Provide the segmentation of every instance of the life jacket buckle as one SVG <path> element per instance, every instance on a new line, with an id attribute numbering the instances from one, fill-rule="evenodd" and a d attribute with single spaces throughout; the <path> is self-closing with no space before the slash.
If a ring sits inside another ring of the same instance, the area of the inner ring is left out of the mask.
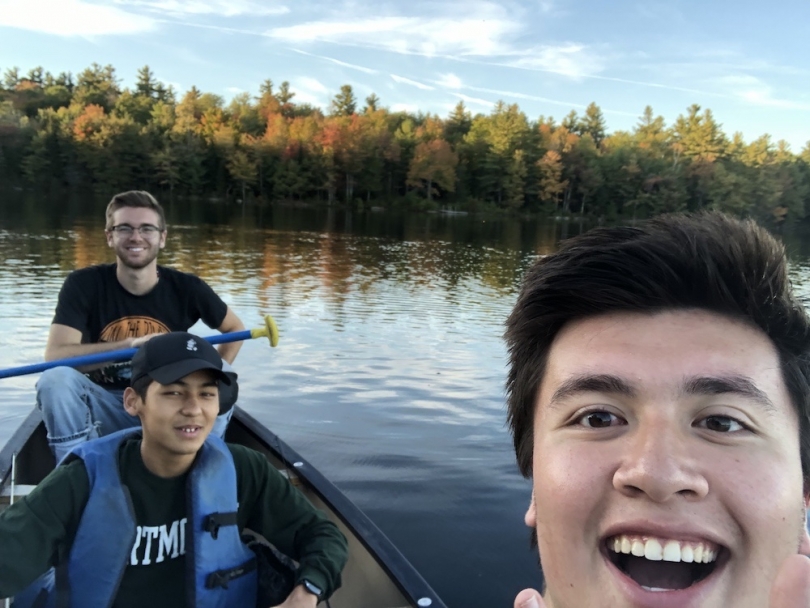
<path id="1" fill-rule="evenodd" d="M 205 517 L 203 521 L 203 531 L 211 533 L 213 539 L 217 539 L 220 526 L 237 525 L 237 512 L 230 512 L 222 513 L 216 512 Z"/>

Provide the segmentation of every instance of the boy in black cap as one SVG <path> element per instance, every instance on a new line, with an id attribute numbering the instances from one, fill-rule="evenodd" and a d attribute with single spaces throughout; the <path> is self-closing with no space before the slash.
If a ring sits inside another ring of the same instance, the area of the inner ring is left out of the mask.
<path id="1" fill-rule="evenodd" d="M 141 419 L 141 428 L 123 430 L 79 446 L 30 494 L 0 515 L 0 598 L 17 594 L 14 606 L 53 605 L 64 597 L 70 606 L 94 606 L 172 608 L 179 606 L 256 606 L 258 590 L 255 554 L 241 541 L 240 533 L 245 527 L 261 534 L 281 551 L 298 561 L 293 590 L 280 605 L 286 608 L 313 607 L 338 588 L 347 553 L 346 541 L 335 525 L 316 509 L 259 453 L 242 446 L 226 444 L 210 432 L 219 411 L 219 384 L 231 382 L 215 349 L 208 342 L 182 331 L 155 337 L 140 348 L 133 359 L 132 385 L 123 393 L 126 412 Z"/>

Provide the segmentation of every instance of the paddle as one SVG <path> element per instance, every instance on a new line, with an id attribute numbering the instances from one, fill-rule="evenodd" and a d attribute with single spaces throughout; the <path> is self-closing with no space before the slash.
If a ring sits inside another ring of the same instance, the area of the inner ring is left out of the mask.
<path id="1" fill-rule="evenodd" d="M 61 359 L 8 369 L 0 371 L 0 379 L 37 373 L 59 366 L 78 367 L 101 363 L 110 363 L 130 360 L 138 348 L 130 348 Z M 214 345 L 264 337 L 267 337 L 272 347 L 277 345 L 279 338 L 278 330 L 274 320 L 270 315 L 266 315 L 264 319 L 265 323 L 264 327 L 248 330 L 227 333 L 204 337 L 205 340 Z"/>

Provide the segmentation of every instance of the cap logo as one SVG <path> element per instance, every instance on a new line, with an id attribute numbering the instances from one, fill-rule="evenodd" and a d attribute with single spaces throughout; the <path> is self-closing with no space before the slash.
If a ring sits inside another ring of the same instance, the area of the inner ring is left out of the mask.
<path id="1" fill-rule="evenodd" d="M 192 351 L 198 351 L 196 342 L 192 339 L 189 339 L 186 346 L 187 350 Z"/>

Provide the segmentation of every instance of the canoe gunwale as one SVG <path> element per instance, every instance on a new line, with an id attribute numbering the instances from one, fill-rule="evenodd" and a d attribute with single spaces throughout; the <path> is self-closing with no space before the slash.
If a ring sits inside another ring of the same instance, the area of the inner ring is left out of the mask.
<path id="1" fill-rule="evenodd" d="M 416 606 L 419 599 L 426 598 L 431 599 L 430 608 L 447 608 L 425 580 L 381 530 L 350 500 L 315 467 L 266 427 L 239 406 L 235 406 L 234 417 L 307 485 L 319 496 L 379 561 L 403 594 Z M 303 466 L 293 466 L 297 462 L 303 463 Z"/>
<path id="2" fill-rule="evenodd" d="M 12 463 L 14 454 L 19 454 L 23 449 L 31 436 L 42 421 L 41 414 L 37 408 L 33 408 L 4 446 L 0 450 L 0 487 L 6 484 L 10 479 L 12 471 Z"/>

